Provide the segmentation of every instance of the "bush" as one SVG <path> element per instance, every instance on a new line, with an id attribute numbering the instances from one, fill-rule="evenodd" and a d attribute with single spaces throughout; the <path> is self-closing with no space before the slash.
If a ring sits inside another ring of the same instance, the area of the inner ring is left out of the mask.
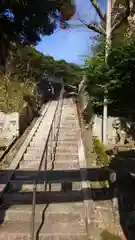
<path id="1" fill-rule="evenodd" d="M 105 147 L 104 146 L 96 136 L 95 138 L 94 136 L 93 141 L 94 150 L 96 154 L 96 163 L 98 167 L 101 167 L 108 166 L 109 162 L 109 159 L 107 154 L 106 153 Z"/>
<path id="2" fill-rule="evenodd" d="M 26 94 L 30 96 L 34 96 L 35 95 L 34 90 L 35 90 L 35 86 L 32 81 L 26 84 L 25 83 L 23 84 L 17 81 L 10 81 L 10 79 L 8 80 L 8 84 L 5 84 L 4 78 L 2 77 L 1 76 L 0 83 L 0 110 L 6 113 L 9 112 L 21 112 L 23 106 L 25 101 L 24 100 L 24 94 Z"/>

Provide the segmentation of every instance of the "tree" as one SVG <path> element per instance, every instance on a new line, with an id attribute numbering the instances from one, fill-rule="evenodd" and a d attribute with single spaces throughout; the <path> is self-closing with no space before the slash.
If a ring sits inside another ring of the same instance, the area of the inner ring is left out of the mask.
<path id="1" fill-rule="evenodd" d="M 119 45 L 117 45 L 111 49 L 109 57 L 108 62 L 113 74 L 119 83 L 119 86 L 114 90 L 109 93 L 110 94 L 110 98 L 113 99 L 114 110 L 117 109 L 117 111 L 121 112 L 122 115 L 126 115 L 126 117 L 131 118 L 135 118 L 134 103 L 134 97 L 135 81 L 134 77 L 135 73 L 135 42 L 134 37 L 130 37 L 132 38 L 126 38 L 124 42 Z"/>
<path id="2" fill-rule="evenodd" d="M 2 66 L 4 71 L 6 66 L 6 62 L 12 44 L 16 44 L 35 45 L 40 40 L 42 35 L 47 35 L 52 33 L 56 26 L 56 21 L 59 14 L 61 13 L 63 20 L 67 17 L 70 17 L 71 13 L 70 9 L 73 9 L 72 5 L 70 1 L 58 0 L 54 1 L 46 0 L 31 0 L 33 1 L 25 0 L 2 0 L 0 3 L 0 60 L 0 66 Z M 66 17 L 64 18 L 64 7 L 65 5 L 68 12 Z M 73 10 L 72 13 L 73 15 Z"/>
<path id="3" fill-rule="evenodd" d="M 45 56 L 41 53 L 37 51 L 33 48 L 28 46 L 24 46 L 20 45 L 12 49 L 13 57 L 11 76 L 12 80 L 16 79 L 19 81 L 23 82 L 27 79 L 30 79 L 35 82 L 42 76 L 45 70 L 46 70 L 49 76 L 53 76 L 54 75 L 59 78 L 61 78 L 62 77 L 65 83 L 73 85 L 80 82 L 82 78 L 83 70 L 78 65 L 70 63 L 68 63 L 64 60 L 56 61 L 51 57 L 49 56 Z"/>
<path id="4" fill-rule="evenodd" d="M 87 74 L 86 88 L 90 96 L 92 96 L 92 102 L 94 111 L 98 114 L 102 114 L 103 99 L 104 93 L 105 84 L 108 90 L 107 97 L 109 111 L 109 115 L 116 116 L 121 116 L 129 118 L 135 120 L 134 100 L 135 78 L 134 80 L 135 72 L 135 42 L 134 37 L 131 38 L 125 38 L 121 44 L 117 43 L 111 47 L 108 58 L 108 67 L 104 61 L 104 56 L 101 52 L 94 56 L 89 60 L 87 62 L 86 74 Z"/>
<path id="5" fill-rule="evenodd" d="M 128 17 L 129 17 L 133 10 L 133 8 L 130 8 L 130 4 L 131 0 L 126 0 L 121 3 L 120 4 L 118 0 L 113 0 L 112 3 L 112 10 L 113 8 L 112 17 L 112 27 L 111 31 L 112 33 L 118 29 L 119 28 L 120 28 L 123 23 L 123 22 L 128 21 Z M 100 1 L 96 0 L 90 0 L 90 4 L 92 5 L 98 16 L 100 20 L 98 22 L 94 20 L 92 20 L 89 22 L 87 22 L 81 18 L 79 13 L 77 13 L 78 20 L 85 26 L 89 29 L 101 35 L 105 36 L 106 34 L 106 17 L 105 13 L 101 10 L 101 8 L 98 3 Z M 78 26 L 80 25 L 76 25 L 76 27 Z M 66 20 L 68 20 L 67 18 Z"/>
<path id="6" fill-rule="evenodd" d="M 85 84 L 86 84 L 86 89 L 91 97 L 93 106 L 96 110 L 98 107 L 102 107 L 104 104 L 104 91 L 106 87 L 108 91 L 113 87 L 113 86 L 115 82 L 114 81 L 111 74 L 110 73 L 108 65 L 105 64 L 105 59 L 104 55 L 100 54 L 102 55 L 97 55 L 94 57 L 88 60 L 86 64 L 86 76 L 87 76 Z M 109 98 L 108 99 L 109 101 Z M 101 112 L 100 113 L 101 115 Z"/>

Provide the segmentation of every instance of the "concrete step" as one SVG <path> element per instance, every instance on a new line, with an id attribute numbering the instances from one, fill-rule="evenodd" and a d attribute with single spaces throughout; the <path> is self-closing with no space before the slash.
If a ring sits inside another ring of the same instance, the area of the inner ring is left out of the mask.
<path id="1" fill-rule="evenodd" d="M 38 239 L 41 240 L 41 239 L 44 240 L 52 239 L 52 240 L 56 239 L 71 240 L 71 239 L 76 240 L 84 240 L 88 239 L 85 227 L 85 225 L 81 223 L 79 224 L 75 222 L 67 223 L 54 223 L 54 224 L 50 222 L 51 223 L 48 223 L 44 224 L 39 232 Z M 18 240 L 16 239 L 23 240 L 30 240 L 30 233 L 31 227 L 30 223 L 26 223 L 4 223 L 0 228 L 0 240 Z M 37 232 L 40 226 L 40 224 L 35 224 L 35 231 Z"/>
<path id="2" fill-rule="evenodd" d="M 78 221 L 78 223 L 82 221 L 83 221 L 84 215 L 84 208 L 83 204 L 79 203 L 80 204 L 74 203 L 66 203 L 64 204 L 50 204 L 47 208 L 45 212 L 46 220 L 46 222 L 50 222 L 53 223 L 57 222 L 61 222 L 65 223 L 69 221 L 71 222 Z M 31 205 L 16 205 L 8 206 L 10 205 L 6 205 L 1 209 L 0 210 L 0 221 L 17 222 L 27 222 L 31 221 L 32 209 Z M 36 222 L 41 222 L 42 214 L 46 207 L 46 205 L 42 204 L 40 205 L 36 205 L 35 223 Z"/>
<path id="3" fill-rule="evenodd" d="M 38 204 L 55 203 L 73 202 L 78 202 L 83 201 L 83 196 L 82 191 L 78 190 L 76 191 L 72 191 L 70 190 L 66 192 L 60 191 L 54 191 L 48 192 L 50 191 L 44 192 L 37 192 L 36 197 L 36 203 Z M 3 197 L 3 200 L 5 204 L 10 205 L 30 204 L 31 206 L 33 197 L 33 192 L 18 192 L 16 193 L 5 193 Z"/>
<path id="4" fill-rule="evenodd" d="M 67 126 L 71 126 L 76 127 L 76 123 L 75 120 L 70 120 L 72 121 L 65 119 L 62 120 L 61 118 L 61 124 Z"/>
<path id="5" fill-rule="evenodd" d="M 67 136 L 74 137 L 72 136 L 77 136 L 78 132 L 76 131 L 72 131 L 72 129 L 68 129 L 65 131 L 66 130 L 61 130 L 59 131 L 59 135 Z"/>
<path id="6" fill-rule="evenodd" d="M 75 145 L 76 146 L 72 145 L 74 146 L 70 145 L 62 144 L 64 145 L 60 144 L 59 146 L 59 143 L 56 149 L 58 154 L 59 152 L 63 153 L 67 153 L 76 154 L 78 153 L 78 147 Z M 41 148 L 39 147 L 28 147 L 27 150 L 27 154 L 31 154 L 36 152 L 38 156 L 39 153 L 41 153 Z M 49 146 L 50 151 L 52 147 L 52 146 Z M 53 142 L 53 147 L 54 145 L 55 147 L 55 142 Z M 51 143 L 49 144 L 51 145 Z"/>
<path id="7" fill-rule="evenodd" d="M 26 170 L 24 169 L 28 170 L 27 169 L 30 171 L 31 170 L 37 170 L 39 166 L 39 162 L 37 161 L 38 162 L 34 161 L 36 162 L 31 161 L 33 162 L 22 161 L 19 166 L 20 171 L 21 170 Z"/>
<path id="8" fill-rule="evenodd" d="M 44 135 L 44 137 L 42 132 L 41 135 L 35 135 L 32 140 L 33 141 L 37 141 L 37 140 L 41 142 L 45 142 L 47 138 L 47 135 Z"/>
<path id="9" fill-rule="evenodd" d="M 63 128 L 70 129 L 77 130 L 78 126 L 75 124 L 71 124 L 67 123 L 69 124 L 65 123 L 65 119 L 62 123 L 62 120 L 61 123 L 60 127 Z"/>
<path id="10" fill-rule="evenodd" d="M 73 154 L 78 154 L 78 147 L 76 146 L 67 146 L 69 145 L 65 146 L 60 145 L 60 147 L 58 144 L 57 150 L 56 148 L 57 153 L 61 153 L 64 154 L 62 153 L 68 154 L 66 153 Z"/>
<path id="11" fill-rule="evenodd" d="M 77 142 L 78 141 L 78 137 L 72 136 L 68 136 L 64 135 L 66 136 L 60 135 L 58 137 L 58 141 L 62 141 L 63 139 L 64 142 L 69 141 L 73 141 Z"/>
<path id="12" fill-rule="evenodd" d="M 46 191 L 52 191 L 50 192 L 56 191 L 60 191 L 58 192 L 63 191 L 65 191 L 63 189 L 64 185 L 61 184 L 63 183 L 54 183 L 56 184 L 53 183 L 51 184 L 47 184 L 47 188 Z M 72 191 L 78 190 L 82 190 L 82 185 L 81 180 L 80 178 L 80 182 L 72 182 L 72 184 L 68 186 L 70 187 L 71 186 Z M 49 190 L 49 186 L 51 186 L 51 190 Z"/>
<path id="13" fill-rule="evenodd" d="M 40 141 L 36 140 L 38 141 L 33 142 L 35 141 L 31 141 L 30 143 L 30 147 L 39 147 L 44 148 L 45 146 L 45 142 Z"/>
<path id="14" fill-rule="evenodd" d="M 77 147 L 78 147 L 78 141 L 70 141 L 72 140 L 68 141 L 67 139 L 65 142 L 63 138 L 63 140 L 59 140 L 58 138 L 57 147 L 64 146 L 68 147 L 66 146 L 70 147 L 68 146 Z"/>
<path id="15" fill-rule="evenodd" d="M 76 128 L 77 125 L 75 121 L 70 122 L 72 121 L 68 122 L 65 118 L 63 119 L 61 119 L 61 127 L 65 126 L 63 127 L 69 127 L 73 126 L 73 128 Z"/>
<path id="16" fill-rule="evenodd" d="M 21 160 L 20 166 L 22 170 L 23 166 L 29 166 L 37 164 L 35 163 L 39 164 L 41 160 L 41 157 L 34 155 L 35 154 L 31 152 L 31 154 L 26 155 L 22 161 Z M 68 152 L 67 153 L 59 152 L 57 154 L 57 150 L 56 153 L 53 153 L 52 151 L 52 154 L 54 154 L 56 162 L 57 161 L 78 161 L 78 154 L 73 153 L 75 154 L 73 154 Z M 48 152 L 47 159 L 48 162 L 51 161 L 51 152 L 49 154 Z"/>
<path id="17" fill-rule="evenodd" d="M 63 128 L 60 124 L 59 130 L 61 131 L 65 131 L 65 133 L 68 129 L 69 131 L 69 127 L 64 126 Z M 77 132 L 79 130 L 77 128 L 73 128 L 72 130 L 73 132 Z"/>
<path id="18" fill-rule="evenodd" d="M 35 147 L 37 146 L 33 147 L 31 147 L 31 146 L 27 148 L 27 152 L 28 154 L 33 152 L 37 152 L 37 153 L 41 152 L 41 147 Z M 42 148 L 43 150 L 43 147 Z"/>
<path id="19" fill-rule="evenodd" d="M 67 160 L 63 161 L 58 161 L 56 160 L 53 165 L 53 169 L 56 170 L 66 170 L 79 169 L 79 165 L 78 161 L 74 160 L 76 161 L 65 161 Z M 52 163 L 47 163 L 47 168 L 49 171 L 52 167 Z"/>
<path id="20" fill-rule="evenodd" d="M 46 184 L 46 188 L 44 185 L 45 184 L 38 184 L 37 187 L 37 192 L 53 191 L 61 191 L 61 183 L 54 183 L 56 184 L 52 183 L 54 184 Z M 27 192 L 25 191 L 29 192 L 27 191 L 32 192 L 33 190 L 33 184 L 25 184 L 22 186 L 22 190 L 20 191 L 25 192 L 23 191 Z M 51 190 L 50 188 L 51 185 Z"/>
<path id="21" fill-rule="evenodd" d="M 78 161 L 78 154 L 73 154 L 59 153 L 56 152 L 55 156 L 55 160 L 58 161 Z"/>
<path id="22" fill-rule="evenodd" d="M 59 135 L 69 136 L 73 137 L 71 136 L 77 136 L 78 135 L 78 131 L 75 131 L 71 129 L 64 130 L 66 129 L 62 130 L 64 129 L 60 129 L 59 131 Z"/>
<path id="23" fill-rule="evenodd" d="M 35 156 L 35 159 L 31 160 L 32 159 L 27 160 L 23 160 L 20 162 L 19 167 L 21 169 L 23 169 L 23 167 L 27 167 L 36 166 L 40 164 L 41 157 L 39 160 L 37 157 L 37 160 Z"/>
<path id="24" fill-rule="evenodd" d="M 32 153 L 25 153 L 23 157 L 24 162 L 25 161 L 32 162 L 39 161 L 40 162 L 42 156 L 42 152 L 40 151 L 41 152 L 36 152 L 36 151 Z"/>
<path id="25" fill-rule="evenodd" d="M 52 191 L 57 192 L 63 191 L 63 188 L 62 183 L 50 183 L 52 184 L 47 184 L 45 188 L 44 184 L 38 184 L 37 188 L 37 192 L 44 192 L 46 191 L 50 192 L 48 191 L 54 192 Z M 18 191 L 23 192 L 32 192 L 33 190 L 33 184 L 23 184 L 25 185 L 21 185 L 21 191 L 19 188 L 18 186 Z M 80 182 L 74 182 L 69 186 L 73 191 L 77 190 L 81 190 L 82 189 L 82 185 L 81 180 L 80 178 Z"/>

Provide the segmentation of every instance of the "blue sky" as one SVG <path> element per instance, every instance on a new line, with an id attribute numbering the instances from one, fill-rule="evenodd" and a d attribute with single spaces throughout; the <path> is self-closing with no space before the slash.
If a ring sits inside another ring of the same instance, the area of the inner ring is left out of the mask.
<path id="1" fill-rule="evenodd" d="M 37 50 L 41 51 L 43 54 L 52 56 L 56 60 L 64 59 L 68 62 L 72 62 L 81 65 L 83 64 L 86 57 L 90 55 L 90 50 L 93 43 L 93 41 L 90 37 L 94 36 L 94 33 L 82 25 L 80 25 L 80 23 L 77 19 L 79 14 L 79 18 L 84 20 L 88 22 L 92 20 L 98 20 L 96 13 L 92 7 L 91 8 L 90 1 L 88 0 L 76 0 L 76 13 L 70 21 L 71 28 L 66 30 L 63 30 L 59 28 L 55 31 L 52 35 L 43 37 L 41 42 L 36 46 Z M 102 8 L 103 7 L 106 0 L 101 0 L 102 4 Z M 77 26 L 79 23 L 79 27 Z"/>

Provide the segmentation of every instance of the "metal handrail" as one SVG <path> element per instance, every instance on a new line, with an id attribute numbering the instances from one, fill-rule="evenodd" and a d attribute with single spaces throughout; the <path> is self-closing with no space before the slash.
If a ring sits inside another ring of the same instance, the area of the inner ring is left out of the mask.
<path id="1" fill-rule="evenodd" d="M 43 166 L 43 161 L 45 160 L 45 166 L 47 162 L 47 155 L 45 159 L 44 160 L 45 153 L 47 153 L 49 140 L 54 130 L 54 135 L 55 145 L 58 143 L 56 143 L 57 141 L 59 128 L 60 122 L 61 114 L 60 114 L 57 127 L 57 131 L 55 134 L 55 127 L 56 129 L 55 123 L 57 115 L 57 111 L 58 111 L 60 105 L 60 113 L 62 112 L 63 100 L 64 87 L 62 86 L 61 92 L 60 95 L 56 108 L 52 121 L 47 138 L 44 150 L 42 154 L 42 155 L 39 167 L 37 173 L 36 177 L 33 184 L 33 191 L 32 208 L 31 225 L 31 234 L 30 239 L 32 240 L 36 240 L 35 227 L 35 216 L 36 200 L 36 194 L 37 190 L 38 178 L 39 173 L 41 170 L 42 164 Z M 52 152 L 51 153 L 52 155 Z"/>

